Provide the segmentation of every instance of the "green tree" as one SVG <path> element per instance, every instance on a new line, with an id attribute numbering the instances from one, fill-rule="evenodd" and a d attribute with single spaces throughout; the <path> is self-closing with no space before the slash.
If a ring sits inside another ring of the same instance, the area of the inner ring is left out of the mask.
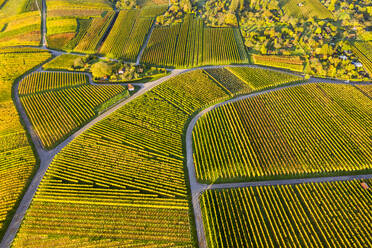
<path id="1" fill-rule="evenodd" d="M 105 62 L 101 61 L 102 62 L 98 62 L 92 65 L 91 70 L 93 77 L 97 78 L 101 78 L 106 76 L 110 76 L 111 75 L 113 71 L 112 66 Z"/>
<path id="2" fill-rule="evenodd" d="M 80 57 L 79 57 L 75 59 L 74 62 L 74 68 L 83 68 L 85 64 L 82 58 Z"/>

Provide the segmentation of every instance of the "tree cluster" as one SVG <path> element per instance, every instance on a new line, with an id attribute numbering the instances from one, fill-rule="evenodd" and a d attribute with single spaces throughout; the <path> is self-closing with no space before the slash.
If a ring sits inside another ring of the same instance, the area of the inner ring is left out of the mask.
<path id="1" fill-rule="evenodd" d="M 202 16 L 205 21 L 207 25 L 216 27 L 231 26 L 237 26 L 238 24 L 237 13 L 243 10 L 244 6 L 244 0 L 207 0 L 204 6 Z"/>
<path id="2" fill-rule="evenodd" d="M 301 55 L 308 63 L 307 72 L 313 74 L 324 76 L 336 76 L 342 78 L 362 78 L 367 76 L 364 70 L 354 65 L 357 61 L 356 56 L 352 54 L 349 44 L 355 40 L 356 36 L 356 31 L 343 20 L 322 20 L 314 18 L 304 19 L 285 15 L 275 1 L 269 1 L 257 0 L 255 1 L 250 1 L 245 10 L 240 13 L 239 24 L 247 50 L 252 53 L 283 55 Z"/>
<path id="3" fill-rule="evenodd" d="M 90 70 L 94 78 L 98 80 L 121 81 L 130 81 L 143 78 L 143 77 L 155 75 L 155 74 L 166 73 L 165 69 L 159 68 L 150 67 L 145 65 L 137 65 L 129 63 L 121 62 L 122 61 L 117 62 L 111 61 L 98 61 L 91 66 Z"/>
<path id="4" fill-rule="evenodd" d="M 192 4 L 190 0 L 171 0 L 171 4 L 167 11 L 162 15 L 158 16 L 156 20 L 156 23 L 160 25 L 168 25 L 173 24 L 178 22 L 182 22 L 182 20 L 185 14 L 194 12 L 195 8 Z"/>
<path id="5" fill-rule="evenodd" d="M 136 0 L 118 0 L 115 5 L 117 9 L 124 9 L 122 10 L 132 9 L 137 7 L 137 3 Z"/>

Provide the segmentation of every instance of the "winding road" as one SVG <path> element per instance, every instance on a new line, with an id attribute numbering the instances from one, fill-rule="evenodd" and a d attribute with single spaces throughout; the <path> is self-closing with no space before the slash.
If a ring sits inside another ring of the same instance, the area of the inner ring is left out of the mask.
<path id="1" fill-rule="evenodd" d="M 40 164 L 15 213 L 0 244 L 0 248 L 6 248 L 10 246 L 16 235 L 27 210 L 30 205 L 40 183 L 54 157 L 66 146 L 74 139 L 94 125 L 134 99 L 138 98 L 153 88 L 167 80 L 180 74 L 195 70 L 213 68 L 220 68 L 228 66 L 243 66 L 255 68 L 262 68 L 270 70 L 283 72 L 296 75 L 299 74 L 284 70 L 262 66 L 245 64 L 243 65 L 231 65 L 209 66 L 187 69 L 177 69 L 169 70 L 170 74 L 164 77 L 154 81 L 142 84 L 134 84 L 142 88 L 130 97 L 112 107 L 95 118 L 82 127 L 66 139 L 52 150 L 45 150 L 39 138 L 36 134 L 26 113 L 20 101 L 18 93 L 18 86 L 20 81 L 29 74 L 36 71 L 42 71 L 42 65 L 40 65 L 16 82 L 14 96 L 14 102 L 25 124 L 27 130 L 30 135 L 40 160 Z M 201 111 L 192 119 L 187 128 L 186 135 L 186 145 L 187 167 L 188 171 L 194 211 L 197 234 L 200 248 L 207 248 L 204 231 L 201 211 L 199 201 L 199 197 L 202 192 L 209 189 L 217 189 L 269 185 L 293 184 L 319 182 L 347 180 L 366 178 L 372 178 L 372 174 L 363 175 L 296 179 L 276 180 L 266 181 L 219 184 L 208 185 L 199 183 L 196 177 L 193 158 L 192 135 L 192 131 L 198 119 L 206 113 L 222 105 L 274 91 L 305 84 L 317 82 L 351 84 L 355 84 L 352 82 L 346 82 L 334 79 L 327 79 L 312 77 L 308 80 L 288 85 L 279 86 L 275 88 L 240 96 L 212 106 Z M 47 48 L 46 35 L 46 11 L 45 0 L 42 0 L 42 32 L 42 48 L 51 52 L 52 56 L 58 56 L 67 52 L 58 51 Z M 146 45 L 144 45 L 135 63 L 139 63 L 143 51 Z M 86 73 L 89 77 L 90 83 L 94 84 L 90 74 Z M 149 34 L 144 44 L 148 44 Z"/>

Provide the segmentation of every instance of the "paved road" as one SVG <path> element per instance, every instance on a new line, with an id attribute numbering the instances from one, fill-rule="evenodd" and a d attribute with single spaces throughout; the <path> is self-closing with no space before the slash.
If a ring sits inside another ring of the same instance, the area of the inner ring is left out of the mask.
<path id="1" fill-rule="evenodd" d="M 42 46 L 43 48 L 47 48 L 47 41 L 46 36 L 47 32 L 46 21 L 46 0 L 42 0 L 42 18 L 41 16 L 42 20 Z"/>

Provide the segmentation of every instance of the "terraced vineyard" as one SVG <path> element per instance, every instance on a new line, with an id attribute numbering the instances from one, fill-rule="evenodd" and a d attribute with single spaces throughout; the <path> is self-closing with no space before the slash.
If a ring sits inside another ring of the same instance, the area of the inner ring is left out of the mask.
<path id="1" fill-rule="evenodd" d="M 79 238 L 83 243 L 89 238 L 101 242 L 128 244 L 135 242 L 164 247 L 191 247 L 193 243 L 189 215 L 190 211 L 183 163 L 182 136 L 185 123 L 192 113 L 206 105 L 228 96 L 217 84 L 201 71 L 195 71 L 172 78 L 140 97 L 135 99 L 76 138 L 56 156 L 49 168 L 35 197 L 14 243 L 14 247 L 33 247 L 51 244 L 55 247 L 67 240 Z"/>
<path id="2" fill-rule="evenodd" d="M 324 84 L 311 84 L 304 86 L 297 86 L 249 98 L 236 102 L 224 105 L 206 114 L 198 120 L 193 133 L 195 166 L 198 179 L 204 182 L 246 180 L 265 178 L 322 175 L 329 173 L 347 173 L 371 170 L 372 160 L 372 143 L 370 138 L 372 121 L 372 100 L 352 85 Z"/>
<path id="3" fill-rule="evenodd" d="M 201 198 L 201 204 L 208 247 L 372 247 L 372 240 L 368 224 L 372 221 L 371 208 L 371 189 L 363 189 L 362 183 L 372 188 L 372 180 L 360 181 L 349 181 L 276 186 L 268 186 L 206 191 Z"/>
<path id="4" fill-rule="evenodd" d="M 20 83 L 19 88 L 20 99 L 31 122 L 43 145 L 48 148 L 52 147 L 72 132 L 96 115 L 98 107 L 107 102 L 114 96 L 117 102 L 120 98 L 128 97 L 128 93 L 125 87 L 120 85 L 106 86 L 89 85 L 88 78 L 85 74 L 54 72 L 42 72 L 40 73 L 34 73 L 29 75 Z"/>
<path id="5" fill-rule="evenodd" d="M 12 87 L 15 80 L 24 73 L 51 57 L 49 52 L 43 51 L 36 49 L 21 48 L 15 49 L 7 48 L 9 49 L 0 49 L 0 179 L 0 238 L 12 215 L 16 205 L 20 199 L 29 180 L 36 167 L 36 159 L 32 150 L 26 133 L 21 123 L 17 110 L 13 104 L 12 93 Z"/>
<path id="6" fill-rule="evenodd" d="M 152 25 L 155 16 L 148 16 L 146 9 L 144 11 L 136 10 L 120 11 L 120 12 L 110 33 L 100 49 L 100 52 L 108 56 L 108 57 L 121 58 L 132 61 L 135 61 L 147 34 Z"/>
<path id="7" fill-rule="evenodd" d="M 144 63 L 181 67 L 186 67 L 202 65 L 217 64 L 225 64 L 238 63 L 246 60 L 246 54 L 240 54 L 243 52 L 239 48 L 232 28 L 204 28 L 203 21 L 191 15 L 187 15 L 183 23 L 179 23 L 166 27 L 156 27 L 152 33 L 148 44 L 145 50 L 141 61 Z"/>

